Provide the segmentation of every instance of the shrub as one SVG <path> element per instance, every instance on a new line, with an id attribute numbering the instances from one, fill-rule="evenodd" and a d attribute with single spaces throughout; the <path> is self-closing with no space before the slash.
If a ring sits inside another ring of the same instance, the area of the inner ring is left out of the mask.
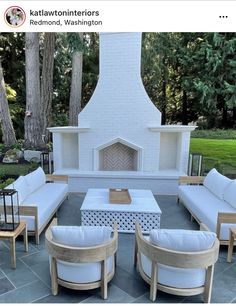
<path id="1" fill-rule="evenodd" d="M 0 189 L 2 189 L 14 182 L 14 179 L 12 178 L 8 178 L 8 179 L 4 181 L 2 180 L 0 180 Z"/>
<path id="2" fill-rule="evenodd" d="M 191 133 L 191 137 L 194 138 L 198 138 L 215 139 L 236 139 L 236 130 L 230 129 L 219 129 L 205 130 L 201 130 L 197 129 Z"/>

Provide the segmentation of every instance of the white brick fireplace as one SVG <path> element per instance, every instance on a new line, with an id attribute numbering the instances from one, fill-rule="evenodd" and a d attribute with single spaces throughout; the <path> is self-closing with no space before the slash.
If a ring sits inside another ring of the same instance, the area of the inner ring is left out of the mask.
<path id="1" fill-rule="evenodd" d="M 152 189 L 154 193 L 167 194 L 176 193 L 178 176 L 186 173 L 188 161 L 190 133 L 195 127 L 191 126 L 169 125 L 161 126 L 161 114 L 149 98 L 142 83 L 140 72 L 141 68 L 141 33 L 100 33 L 100 40 L 99 79 L 97 86 L 89 102 L 79 115 L 79 127 L 56 127 L 48 129 L 53 133 L 54 173 L 64 173 L 69 174 L 69 183 L 71 191 L 85 191 L 89 188 L 96 187 L 114 187 L 145 188 Z"/>

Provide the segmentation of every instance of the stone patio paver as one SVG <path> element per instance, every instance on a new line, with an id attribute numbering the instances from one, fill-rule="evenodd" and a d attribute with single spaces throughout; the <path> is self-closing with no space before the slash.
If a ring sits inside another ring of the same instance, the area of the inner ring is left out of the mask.
<path id="1" fill-rule="evenodd" d="M 100 298 L 100 290 L 96 289 L 87 291 L 75 291 L 61 287 L 59 287 L 59 293 L 55 298 L 51 293 L 48 255 L 44 246 L 44 232 L 40 238 L 40 244 L 35 246 L 34 237 L 29 237 L 29 254 L 23 253 L 23 241 L 18 239 L 16 252 L 17 258 L 17 266 L 16 270 L 10 269 L 9 250 L 7 242 L 0 242 L 0 303 L 27 303 L 31 302 L 40 303 L 126 303 L 149 303 L 149 287 L 140 277 L 133 265 L 134 239 L 134 234 L 119 234 L 119 245 L 117 257 L 117 268 L 115 276 L 109 285 L 108 294 L 108 300 L 104 301 Z M 233 260 L 231 264 L 226 262 L 227 252 L 227 247 L 222 246 L 220 250 L 219 260 L 216 265 L 214 279 L 212 297 L 211 303 L 229 303 L 236 302 L 236 253 L 233 254 Z M 157 196 L 158 203 L 162 211 L 161 228 L 175 228 L 198 229 L 196 222 L 191 222 L 189 214 L 181 204 L 177 204 L 177 196 Z M 58 223 L 68 225 L 80 225 L 80 208 L 85 194 L 71 194 L 68 199 L 62 205 L 58 212 Z M 190 297 L 181 297 L 158 292 L 156 303 L 199 303 L 203 301 L 201 295 Z"/>

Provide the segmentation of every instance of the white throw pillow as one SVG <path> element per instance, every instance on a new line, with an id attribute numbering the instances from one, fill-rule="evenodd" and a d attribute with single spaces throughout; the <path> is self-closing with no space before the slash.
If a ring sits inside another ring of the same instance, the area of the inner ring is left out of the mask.
<path id="1" fill-rule="evenodd" d="M 171 229 L 155 229 L 150 231 L 150 242 L 161 247 L 173 250 L 185 252 L 193 252 L 202 251 L 211 248 L 216 238 L 216 234 L 212 232 L 200 231 L 191 230 Z"/>
<path id="2" fill-rule="evenodd" d="M 28 185 L 26 180 L 25 180 L 24 176 L 21 176 L 11 184 L 5 187 L 4 189 L 15 189 L 19 192 L 18 193 L 19 204 L 21 204 L 24 199 L 28 196 L 30 192 L 29 185 Z M 10 196 L 8 197 L 6 197 L 6 204 L 10 204 L 11 200 Z M 17 199 L 17 195 L 15 194 L 13 197 L 14 204 L 16 204 Z M 0 202 L 3 203 L 3 201 Z"/>
<path id="3" fill-rule="evenodd" d="M 224 200 L 229 203 L 232 207 L 236 209 L 236 180 L 234 180 L 229 184 L 228 184 L 224 191 Z"/>
<path id="4" fill-rule="evenodd" d="M 218 198 L 223 199 L 224 191 L 225 189 L 232 180 L 219 173 L 214 167 L 207 175 L 205 179 L 204 180 L 203 185 L 214 194 L 218 197 Z"/>
<path id="5" fill-rule="evenodd" d="M 36 190 L 42 186 L 42 185 L 46 183 L 46 177 L 44 172 L 42 168 L 40 167 L 34 171 L 26 175 L 25 178 L 28 184 L 30 189 L 30 193 L 34 192 Z"/>
<path id="6" fill-rule="evenodd" d="M 20 204 L 29 194 L 30 193 L 29 186 L 27 183 L 27 182 L 23 176 L 20 176 L 17 180 L 12 183 L 14 190 L 15 188 L 18 192 L 19 202 Z"/>
<path id="7" fill-rule="evenodd" d="M 112 231 L 112 227 L 100 226 L 52 226 L 51 229 L 52 234 L 53 238 L 54 241 L 59 243 L 64 244 L 71 246 L 78 247 L 86 247 L 99 245 L 103 243 L 104 243 L 110 239 Z"/>

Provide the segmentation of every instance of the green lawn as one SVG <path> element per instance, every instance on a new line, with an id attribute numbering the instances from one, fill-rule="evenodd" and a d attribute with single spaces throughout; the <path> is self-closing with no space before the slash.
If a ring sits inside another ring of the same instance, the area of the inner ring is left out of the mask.
<path id="1" fill-rule="evenodd" d="M 1 163 L 0 166 L 0 177 L 5 175 L 12 176 L 18 176 L 27 174 L 32 167 L 32 165 L 30 164 L 5 164 Z"/>
<path id="2" fill-rule="evenodd" d="M 190 153 L 200 153 L 204 156 L 204 161 L 203 166 L 208 170 L 215 166 L 220 171 L 226 173 L 236 173 L 236 140 L 230 139 L 215 139 L 195 138 L 191 138 L 190 147 Z"/>

